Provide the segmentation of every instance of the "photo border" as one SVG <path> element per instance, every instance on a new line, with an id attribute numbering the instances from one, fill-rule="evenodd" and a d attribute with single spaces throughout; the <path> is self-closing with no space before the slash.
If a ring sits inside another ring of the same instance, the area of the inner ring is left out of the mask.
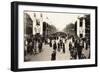
<path id="1" fill-rule="evenodd" d="M 76 5 L 61 4 L 55 4 L 47 3 L 43 3 L 29 2 L 23 2 L 13 1 L 15 2 L 11 2 L 11 70 L 14 71 L 24 71 L 39 70 L 43 70 L 58 69 L 73 68 L 89 67 L 91 67 L 97 66 L 97 53 L 98 55 L 97 50 L 97 45 L 98 47 L 97 39 L 98 41 L 97 36 L 97 6 L 90 6 Z M 65 7 L 70 8 L 79 8 L 90 9 L 94 9 L 95 11 L 95 64 L 84 65 L 80 65 L 68 66 L 60 66 L 46 67 L 32 68 L 20 68 L 22 69 L 18 68 L 18 38 L 19 40 L 18 35 L 18 6 L 20 5 L 30 5 L 39 6 L 54 7 L 60 7 L 67 8 Z"/>

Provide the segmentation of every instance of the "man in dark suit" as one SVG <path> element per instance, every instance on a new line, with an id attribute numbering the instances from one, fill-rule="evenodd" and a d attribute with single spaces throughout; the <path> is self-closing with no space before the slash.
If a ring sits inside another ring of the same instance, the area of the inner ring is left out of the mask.
<path id="1" fill-rule="evenodd" d="M 65 53 L 65 44 L 63 42 L 63 53 Z"/>
<path id="2" fill-rule="evenodd" d="M 83 43 L 81 39 L 78 43 L 77 41 L 77 48 L 78 54 L 78 58 L 81 59 L 82 53 Z"/>
<path id="3" fill-rule="evenodd" d="M 54 41 L 53 48 L 54 51 L 56 51 L 57 47 L 56 41 Z"/>
<path id="4" fill-rule="evenodd" d="M 54 52 L 51 54 L 51 60 L 56 60 L 56 51 L 52 51 Z"/>

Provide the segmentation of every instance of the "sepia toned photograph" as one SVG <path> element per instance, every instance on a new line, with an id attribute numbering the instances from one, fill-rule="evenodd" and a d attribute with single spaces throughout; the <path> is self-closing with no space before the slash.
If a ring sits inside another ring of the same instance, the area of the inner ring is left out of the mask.
<path id="1" fill-rule="evenodd" d="M 42 3 L 24 2 L 12 2 L 11 5 L 11 70 L 14 71 L 22 71 L 41 70 L 56 69 L 73 68 L 88 67 L 92 67 L 97 66 L 97 7 L 95 6 L 74 5 L 56 4 Z"/>
<path id="2" fill-rule="evenodd" d="M 83 13 L 79 13 L 63 12 L 45 12 L 29 11 L 27 10 L 23 12 L 24 14 L 24 62 L 39 61 L 57 61 L 76 60 L 89 59 L 91 58 L 90 53 L 91 55 L 90 49 L 91 51 L 90 42 L 90 14 Z"/>

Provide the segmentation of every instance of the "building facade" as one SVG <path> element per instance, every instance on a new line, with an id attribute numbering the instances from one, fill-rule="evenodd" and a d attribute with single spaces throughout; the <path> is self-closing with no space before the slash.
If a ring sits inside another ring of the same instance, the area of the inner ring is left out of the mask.
<path id="1" fill-rule="evenodd" d="M 29 15 L 26 13 L 24 13 L 24 35 L 27 36 L 32 34 L 33 32 L 33 21 L 30 16 L 31 15 Z"/>
<path id="2" fill-rule="evenodd" d="M 77 36 L 81 38 L 85 38 L 85 27 L 86 29 L 85 24 L 85 18 L 83 17 L 78 17 L 77 22 Z"/>
<path id="3" fill-rule="evenodd" d="M 90 15 L 86 15 L 82 17 L 78 17 L 78 18 L 75 24 L 75 29 L 76 33 L 79 38 L 85 38 L 89 40 L 90 40 Z"/>
<path id="4" fill-rule="evenodd" d="M 38 33 L 41 35 L 43 35 L 43 17 L 41 13 L 39 18 L 38 16 L 37 18 L 37 16 L 34 12 L 33 22 L 34 20 L 33 25 L 33 35 L 37 34 Z"/>

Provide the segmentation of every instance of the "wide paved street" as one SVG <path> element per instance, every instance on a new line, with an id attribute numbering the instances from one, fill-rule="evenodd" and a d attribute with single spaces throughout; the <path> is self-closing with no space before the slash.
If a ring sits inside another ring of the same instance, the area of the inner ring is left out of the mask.
<path id="1" fill-rule="evenodd" d="M 28 53 L 25 57 L 26 60 L 29 61 L 50 61 L 51 59 L 51 55 L 53 51 L 53 47 L 50 47 L 49 44 L 46 44 L 46 46 L 43 42 L 43 48 L 42 52 L 35 55 L 34 54 L 30 55 Z M 62 49 L 60 52 L 56 51 L 56 60 L 70 60 L 71 59 L 69 49 L 69 43 L 71 40 L 70 39 L 66 41 L 68 42 L 65 43 L 65 53 L 62 52 Z M 85 50 L 83 47 L 82 53 L 86 56 L 84 57 L 88 58 L 90 51 L 89 50 Z M 78 56 L 77 57 L 78 59 Z"/>
<path id="2" fill-rule="evenodd" d="M 53 48 L 48 45 L 49 44 L 45 45 L 43 43 L 43 51 L 42 52 L 35 55 L 28 55 L 25 57 L 31 61 L 50 61 L 51 59 L 51 55 L 53 51 Z M 58 52 L 57 50 L 56 56 L 56 60 L 69 60 L 70 58 L 70 54 L 68 48 L 69 50 L 68 46 L 69 42 L 69 39 L 66 44 L 65 42 L 65 52 L 64 54 L 61 49 L 61 52 Z M 67 47 L 67 48 L 66 49 L 66 47 Z"/>

